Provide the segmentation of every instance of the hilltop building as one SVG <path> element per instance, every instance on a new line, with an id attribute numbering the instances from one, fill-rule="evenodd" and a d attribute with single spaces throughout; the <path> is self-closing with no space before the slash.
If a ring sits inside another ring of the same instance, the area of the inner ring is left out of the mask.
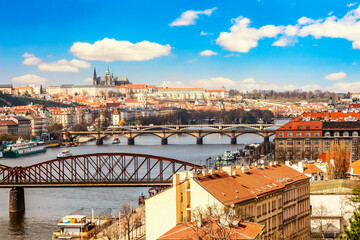
<path id="1" fill-rule="evenodd" d="M 105 74 L 106 75 L 102 77 L 98 77 L 96 71 L 95 67 L 94 69 L 93 80 L 93 85 L 98 86 L 119 86 L 129 84 L 131 84 L 127 78 L 128 77 L 122 76 L 113 76 L 112 72 L 111 74 L 108 65 Z"/>

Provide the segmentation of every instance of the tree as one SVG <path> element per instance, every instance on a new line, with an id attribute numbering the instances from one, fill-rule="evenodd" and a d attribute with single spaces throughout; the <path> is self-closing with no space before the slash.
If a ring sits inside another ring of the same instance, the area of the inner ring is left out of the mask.
<path id="1" fill-rule="evenodd" d="M 348 170 L 349 170 L 350 160 L 350 152 L 346 149 L 346 145 L 342 143 L 340 144 L 336 141 L 332 143 L 331 142 L 330 149 L 327 153 L 327 160 L 329 168 L 327 171 L 328 177 L 328 179 L 346 179 Z"/>
<path id="2" fill-rule="evenodd" d="M 360 239 L 360 207 L 358 207 L 354 212 L 352 217 L 349 220 L 349 226 L 344 225 L 344 233 L 341 237 L 340 235 L 340 239 L 351 240 L 356 240 Z"/>
<path id="3" fill-rule="evenodd" d="M 47 128 L 53 139 L 61 139 L 62 137 L 62 132 L 63 126 L 60 124 L 55 123 L 55 124 L 50 125 L 49 124 Z"/>
<path id="4" fill-rule="evenodd" d="M 145 211 L 144 207 L 139 208 L 137 211 L 134 211 L 133 206 L 126 202 L 124 202 L 121 207 L 120 212 L 122 217 L 121 220 L 121 228 L 122 234 L 126 235 L 127 239 L 131 239 L 131 235 L 134 230 L 142 226 L 144 221 Z"/>
<path id="5" fill-rule="evenodd" d="M 314 206 L 314 208 L 312 216 L 313 222 L 319 233 L 321 239 L 325 239 L 325 234 L 328 232 L 329 228 L 334 227 L 333 222 L 335 220 L 329 219 L 326 217 L 329 215 L 329 211 L 327 207 L 323 204 L 321 204 L 321 205 L 315 208 Z"/>
<path id="6" fill-rule="evenodd" d="M 227 206 L 221 206 L 213 204 L 215 205 L 204 207 L 206 208 L 199 207 L 195 208 L 192 212 L 192 219 L 196 221 L 188 221 L 184 224 L 192 229 L 200 240 L 204 239 L 217 240 L 222 240 L 231 239 L 232 234 L 234 233 L 234 229 L 236 226 L 234 216 L 234 210 Z M 237 221 L 239 224 L 240 222 L 238 219 Z"/>

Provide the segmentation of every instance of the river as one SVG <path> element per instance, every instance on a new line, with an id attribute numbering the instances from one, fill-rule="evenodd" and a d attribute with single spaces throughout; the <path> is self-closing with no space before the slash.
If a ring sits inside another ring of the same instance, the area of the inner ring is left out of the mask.
<path id="1" fill-rule="evenodd" d="M 92 207 L 97 214 L 107 210 L 112 215 L 116 215 L 121 205 L 124 201 L 133 202 L 137 207 L 137 202 L 138 196 L 142 193 L 148 196 L 148 188 L 35 188 L 25 189 L 25 199 L 26 213 L 22 216 L 9 215 L 8 209 L 9 193 L 10 189 L 0 189 L 0 240 L 35 239 L 51 239 L 53 231 L 57 229 L 56 224 L 63 216 L 70 214 L 76 211 L 90 215 Z M 211 135 L 205 137 L 202 145 L 195 145 L 196 140 L 194 137 L 186 135 L 177 135 L 173 136 L 168 139 L 168 145 L 160 145 L 160 139 L 154 136 L 143 135 L 135 138 L 135 145 L 129 146 L 126 138 L 120 138 L 121 142 L 118 146 L 111 143 L 112 138 L 106 139 L 102 146 L 96 146 L 94 142 L 83 144 L 77 147 L 67 148 L 75 155 L 94 153 L 120 152 L 149 154 L 173 158 L 199 164 L 205 164 L 205 159 L 221 154 L 226 150 L 235 150 L 241 148 L 246 144 L 258 142 L 262 142 L 263 138 L 257 135 L 251 134 L 246 134 L 238 137 L 237 141 L 238 145 L 231 145 L 229 136 Z M 1 159 L 0 164 L 11 166 L 26 166 L 57 158 L 56 155 L 64 148 L 49 148 L 46 153 L 37 154 L 16 159 Z"/>

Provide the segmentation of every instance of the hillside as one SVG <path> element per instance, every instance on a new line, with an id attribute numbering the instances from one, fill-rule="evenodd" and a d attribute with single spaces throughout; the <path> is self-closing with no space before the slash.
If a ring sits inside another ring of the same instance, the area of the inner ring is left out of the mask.
<path id="1" fill-rule="evenodd" d="M 68 107 L 71 105 L 56 102 L 40 99 L 33 98 L 29 97 L 17 96 L 5 94 L 0 94 L 0 105 L 1 107 L 8 106 L 19 106 L 31 104 L 31 103 L 35 105 L 44 105 L 47 107 Z"/>

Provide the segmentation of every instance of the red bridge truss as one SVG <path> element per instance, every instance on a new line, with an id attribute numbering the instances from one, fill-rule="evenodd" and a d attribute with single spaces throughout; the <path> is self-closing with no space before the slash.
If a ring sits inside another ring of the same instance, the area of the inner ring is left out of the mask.
<path id="1" fill-rule="evenodd" d="M 99 187 L 152 186 L 171 185 L 171 181 L 172 175 L 180 171 L 199 169 L 203 167 L 194 164 L 174 159 L 151 155 L 128 153 L 99 153 L 93 154 L 79 155 L 65 158 L 52 160 L 25 167 L 11 167 L 0 165 L 0 188 L 11 187 Z"/>

